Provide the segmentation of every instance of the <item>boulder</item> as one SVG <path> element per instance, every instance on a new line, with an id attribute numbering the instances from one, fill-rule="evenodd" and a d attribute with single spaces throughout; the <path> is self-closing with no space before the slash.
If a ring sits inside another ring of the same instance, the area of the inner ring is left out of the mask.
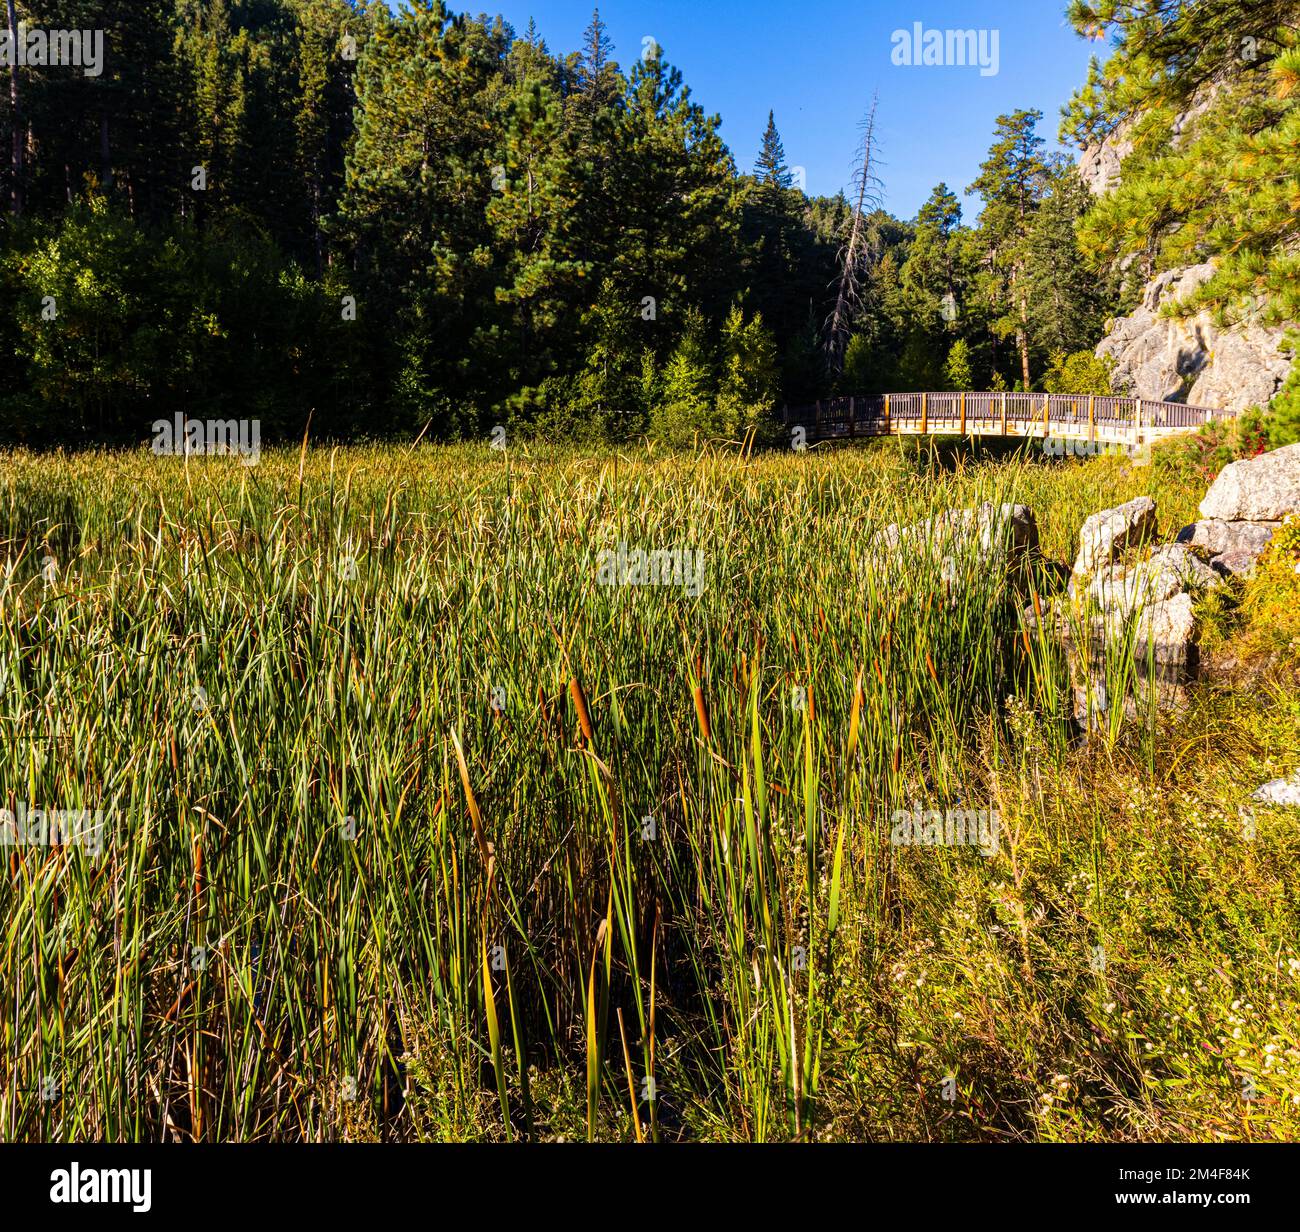
<path id="1" fill-rule="evenodd" d="M 1250 553 L 1257 557 L 1264 552 L 1279 522 L 1226 521 L 1221 519 L 1204 519 L 1184 528 L 1178 535 L 1176 542 L 1204 549 L 1211 558 L 1225 554 Z"/>
<path id="2" fill-rule="evenodd" d="M 1106 646 L 1122 643 L 1129 631 L 1129 621 L 1137 619 L 1132 631 L 1134 661 L 1140 667 L 1150 661 L 1163 668 L 1179 667 L 1194 671 L 1199 662 L 1192 594 L 1182 591 L 1129 607 L 1123 606 L 1124 601 L 1131 598 L 1131 590 L 1122 599 L 1089 619 L 1090 661 L 1100 660 L 1104 655 Z"/>
<path id="3" fill-rule="evenodd" d="M 1192 596 L 1185 591 L 1145 609 L 1139 619 L 1135 643 L 1135 658 L 1140 662 L 1151 660 L 1162 666 L 1183 666 L 1194 668 L 1197 664 L 1198 656 L 1195 635 L 1196 631 Z"/>
<path id="4" fill-rule="evenodd" d="M 1300 444 L 1294 444 L 1230 464 L 1219 475 L 1199 507 L 1203 519 L 1229 522 L 1278 523 L 1300 510 Z"/>
<path id="5" fill-rule="evenodd" d="M 1263 803 L 1296 808 L 1300 808 L 1300 770 L 1287 778 L 1274 780 L 1263 785 L 1252 794 L 1251 799 Z"/>
<path id="6" fill-rule="evenodd" d="M 1150 497 L 1141 497 L 1117 507 L 1094 514 L 1085 520 L 1080 532 L 1080 549 L 1072 571 L 1077 578 L 1085 578 L 1094 574 L 1099 567 L 1110 564 L 1121 551 L 1154 535 L 1156 528 L 1156 504 Z"/>
<path id="7" fill-rule="evenodd" d="M 1198 664 L 1193 593 L 1222 584 L 1222 578 L 1184 544 L 1172 544 L 1155 549 L 1146 560 L 1130 566 L 1113 565 L 1096 573 L 1086 591 L 1086 616 L 1091 659 L 1103 655 L 1105 645 L 1120 642 L 1129 634 L 1132 620 L 1133 656 L 1138 665 L 1153 662 L 1163 668 L 1176 668 L 1194 672 Z"/>
<path id="8" fill-rule="evenodd" d="M 943 580 L 951 585 L 959 572 L 962 553 L 972 550 L 982 562 L 990 565 L 1006 557 L 1010 563 L 1018 563 L 1039 550 L 1039 535 L 1035 515 L 1028 506 L 1004 504 L 998 507 L 986 502 L 975 508 L 946 510 L 932 519 L 912 525 L 890 524 L 874 538 L 867 554 L 869 561 L 878 564 L 901 553 L 939 558 Z"/>
<path id="9" fill-rule="evenodd" d="M 1259 558 L 1258 554 L 1247 551 L 1226 552 L 1216 556 L 1210 563 L 1212 568 L 1223 578 L 1236 578 L 1244 580 L 1252 576 Z"/>
<path id="10" fill-rule="evenodd" d="M 935 521 L 941 534 L 951 534 L 958 538 L 972 533 L 977 536 L 980 555 L 987 556 L 1007 550 L 1014 557 L 1035 553 L 1039 547 L 1039 534 L 1034 513 L 1028 506 L 1005 504 L 996 507 L 990 502 L 986 502 L 974 509 L 948 510 Z"/>

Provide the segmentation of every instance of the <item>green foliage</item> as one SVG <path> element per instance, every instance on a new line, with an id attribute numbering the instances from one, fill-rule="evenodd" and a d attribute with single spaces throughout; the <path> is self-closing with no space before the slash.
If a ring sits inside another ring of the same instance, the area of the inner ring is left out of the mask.
<path id="1" fill-rule="evenodd" d="M 1241 609 L 1249 622 L 1255 640 L 1265 639 L 1268 650 L 1300 653 L 1300 516 L 1293 514 L 1274 534 L 1254 573 L 1247 583 Z"/>
<path id="2" fill-rule="evenodd" d="M 794 181 L 785 161 L 784 147 L 775 124 L 774 112 L 769 111 L 768 123 L 763 137 L 759 156 L 755 168 L 755 175 L 761 184 L 781 189 L 789 189 Z"/>
<path id="3" fill-rule="evenodd" d="M 778 425 L 774 417 L 779 390 L 779 374 L 774 340 L 758 315 L 747 321 L 739 307 L 733 307 L 723 326 L 721 369 L 717 399 L 717 421 L 721 429 L 733 439 L 742 439 L 751 431 L 758 431 L 760 439 L 771 439 L 776 433 Z"/>
<path id="4" fill-rule="evenodd" d="M 1062 143 L 1072 145 L 1081 150 L 1098 144 L 1114 131 L 1116 120 L 1113 113 L 1113 84 L 1097 57 L 1093 56 L 1090 61 L 1085 84 L 1078 89 L 1068 104 L 1061 109 L 1062 121 L 1059 136 Z"/>
<path id="5" fill-rule="evenodd" d="M 872 393 L 877 392 L 877 380 L 878 358 L 874 353 L 870 339 L 864 334 L 855 334 L 850 339 L 846 347 L 841 377 L 841 387 L 844 392 L 857 392 Z"/>
<path id="6" fill-rule="evenodd" d="M 1091 350 L 1083 350 L 1068 354 L 1063 351 L 1057 351 L 1052 355 L 1049 368 L 1043 380 L 1043 388 L 1047 393 L 1082 395 L 1110 394 L 1112 388 L 1110 376 L 1115 363 L 1110 357 L 1099 357 Z"/>
<path id="7" fill-rule="evenodd" d="M 1193 435 L 1180 436 L 1158 444 L 1153 451 L 1153 465 L 1163 477 L 1184 483 L 1193 488 L 1205 488 L 1230 462 L 1256 456 L 1269 448 L 1269 426 L 1265 415 L 1255 408 L 1231 420 L 1210 422 Z"/>
<path id="8" fill-rule="evenodd" d="M 656 439 L 673 446 L 688 446 L 698 438 L 711 439 L 726 432 L 726 427 L 717 415 L 713 366 L 704 319 L 696 310 L 688 313 L 682 337 L 665 365 L 659 391 L 659 401 L 652 409 L 650 431 Z"/>
<path id="9" fill-rule="evenodd" d="M 1267 425 L 1269 444 L 1272 449 L 1300 442 L 1300 364 L 1293 364 L 1287 380 L 1270 403 Z M 1300 333 L 1293 333 L 1288 336 L 1288 344 L 1294 356 L 1300 348 Z"/>
<path id="10" fill-rule="evenodd" d="M 1116 267 L 1137 256 L 1141 273 L 1212 259 L 1217 271 L 1181 309 L 1190 312 L 1209 306 L 1227 320 L 1248 319 L 1261 312 L 1270 321 L 1295 321 L 1300 315 L 1300 258 L 1297 254 L 1297 195 L 1300 187 L 1300 30 L 1296 25 L 1294 0 L 1253 0 L 1246 14 L 1239 0 L 1204 0 L 1176 7 L 1164 0 L 1074 0 L 1070 16 L 1081 33 L 1102 37 L 1112 32 L 1116 49 L 1106 65 L 1107 115 L 1125 124 L 1133 152 L 1126 158 L 1120 187 L 1095 202 L 1079 232 L 1084 251 L 1098 266 Z M 1191 111 L 1194 117 L 1174 136 L 1174 117 Z M 1092 79 L 1074 105 L 1087 111 Z"/>
<path id="11" fill-rule="evenodd" d="M 977 239 L 984 262 L 979 291 L 984 304 L 993 315 L 992 327 L 999 337 L 1014 340 L 1019 353 L 1021 381 L 1026 388 L 1031 383 L 1029 285 L 1026 271 L 1029 262 L 1028 239 L 1048 182 L 1049 170 L 1041 152 L 1045 142 L 1036 131 L 1041 112 L 1021 110 L 997 118 L 993 144 L 978 177 L 967 191 L 978 194 L 984 202 Z"/>
<path id="12" fill-rule="evenodd" d="M 950 349 L 945 366 L 945 388 L 954 391 L 967 391 L 973 389 L 974 380 L 971 365 L 970 346 L 964 339 L 958 339 Z"/>

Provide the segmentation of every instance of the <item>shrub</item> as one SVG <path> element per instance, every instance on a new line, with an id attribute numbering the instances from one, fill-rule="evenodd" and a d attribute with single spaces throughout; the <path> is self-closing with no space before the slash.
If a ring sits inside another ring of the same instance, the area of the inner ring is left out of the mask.
<path id="1" fill-rule="evenodd" d="M 773 413 L 776 405 L 779 383 L 776 346 L 759 313 L 747 323 L 738 307 L 732 309 L 724 325 L 722 371 L 718 395 L 716 420 L 720 428 L 735 439 L 743 438 L 751 429 L 758 429 L 760 439 L 769 439 L 774 433 L 776 423 Z"/>
<path id="2" fill-rule="evenodd" d="M 1082 395 L 1093 394 L 1105 394 L 1111 391 L 1111 374 L 1114 364 L 1110 357 L 1100 357 L 1089 351 L 1080 351 L 1069 354 L 1058 350 L 1052 355 L 1049 369 L 1044 378 L 1044 390 L 1049 393 Z"/>
<path id="3" fill-rule="evenodd" d="M 692 309 L 687 318 L 686 329 L 664 368 L 659 399 L 651 414 L 651 435 L 664 443 L 676 446 L 688 446 L 699 436 L 707 437 L 721 435 L 722 428 L 717 419 L 712 365 L 710 360 L 705 323 L 701 314 Z"/>
<path id="4" fill-rule="evenodd" d="M 945 367 L 945 378 L 947 389 L 955 391 L 971 390 L 973 384 L 973 377 L 970 346 L 964 339 L 958 339 L 953 344 L 949 352 Z"/>
<path id="5" fill-rule="evenodd" d="M 1161 443 L 1153 450 L 1153 464 L 1162 477 L 1193 485 L 1204 485 L 1213 481 L 1225 466 L 1238 459 L 1256 456 L 1268 449 L 1268 438 L 1265 418 L 1256 407 L 1234 419 L 1211 422 L 1192 434 Z"/>
<path id="6" fill-rule="evenodd" d="M 1272 648 L 1300 647 L 1300 517 L 1294 514 L 1275 533 L 1254 574 L 1247 583 L 1242 608 L 1251 625 L 1255 637 L 1263 639 Z"/>
<path id="7" fill-rule="evenodd" d="M 1270 404 L 1267 430 L 1269 443 L 1272 449 L 1300 442 L 1300 362 L 1294 363 L 1288 379 L 1281 390 L 1275 396 Z M 1293 333 L 1287 337 L 1293 353 L 1300 349 L 1300 334 Z"/>

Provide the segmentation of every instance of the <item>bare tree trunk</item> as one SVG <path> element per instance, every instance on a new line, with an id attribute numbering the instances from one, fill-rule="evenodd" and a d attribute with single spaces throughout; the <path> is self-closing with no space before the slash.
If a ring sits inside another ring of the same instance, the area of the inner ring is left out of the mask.
<path id="1" fill-rule="evenodd" d="M 1018 340 L 1021 356 L 1023 383 L 1024 392 L 1030 392 L 1030 366 L 1028 336 L 1028 313 L 1027 300 L 1022 289 L 1019 294 L 1021 325 L 1018 331 Z"/>
<path id="2" fill-rule="evenodd" d="M 12 178 L 11 211 L 16 216 L 23 212 L 23 189 L 25 137 L 20 95 L 18 42 L 19 32 L 15 0 L 7 0 L 7 12 L 11 51 L 10 85 L 12 140 L 11 170 Z"/>
<path id="3" fill-rule="evenodd" d="M 856 196 L 850 233 L 841 253 L 841 269 L 835 307 L 828 325 L 826 352 L 832 375 L 837 375 L 842 367 L 852 313 L 858 302 L 860 291 L 859 281 L 867 237 L 866 212 L 868 205 L 878 205 L 880 182 L 874 171 L 875 161 L 874 129 L 879 97 L 875 96 L 863 126 L 863 136 L 855 179 Z"/>

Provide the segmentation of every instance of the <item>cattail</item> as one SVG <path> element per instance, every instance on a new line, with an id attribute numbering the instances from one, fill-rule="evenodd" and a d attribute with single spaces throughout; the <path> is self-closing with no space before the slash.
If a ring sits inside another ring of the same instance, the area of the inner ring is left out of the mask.
<path id="1" fill-rule="evenodd" d="M 696 685 L 693 690 L 693 698 L 699 724 L 704 739 L 707 743 L 711 738 L 711 731 L 708 713 L 702 686 Z"/>
<path id="2" fill-rule="evenodd" d="M 583 735 L 589 742 L 593 740 L 593 729 L 584 693 L 581 685 L 576 676 L 570 680 L 569 690 L 577 711 L 581 730 Z"/>

